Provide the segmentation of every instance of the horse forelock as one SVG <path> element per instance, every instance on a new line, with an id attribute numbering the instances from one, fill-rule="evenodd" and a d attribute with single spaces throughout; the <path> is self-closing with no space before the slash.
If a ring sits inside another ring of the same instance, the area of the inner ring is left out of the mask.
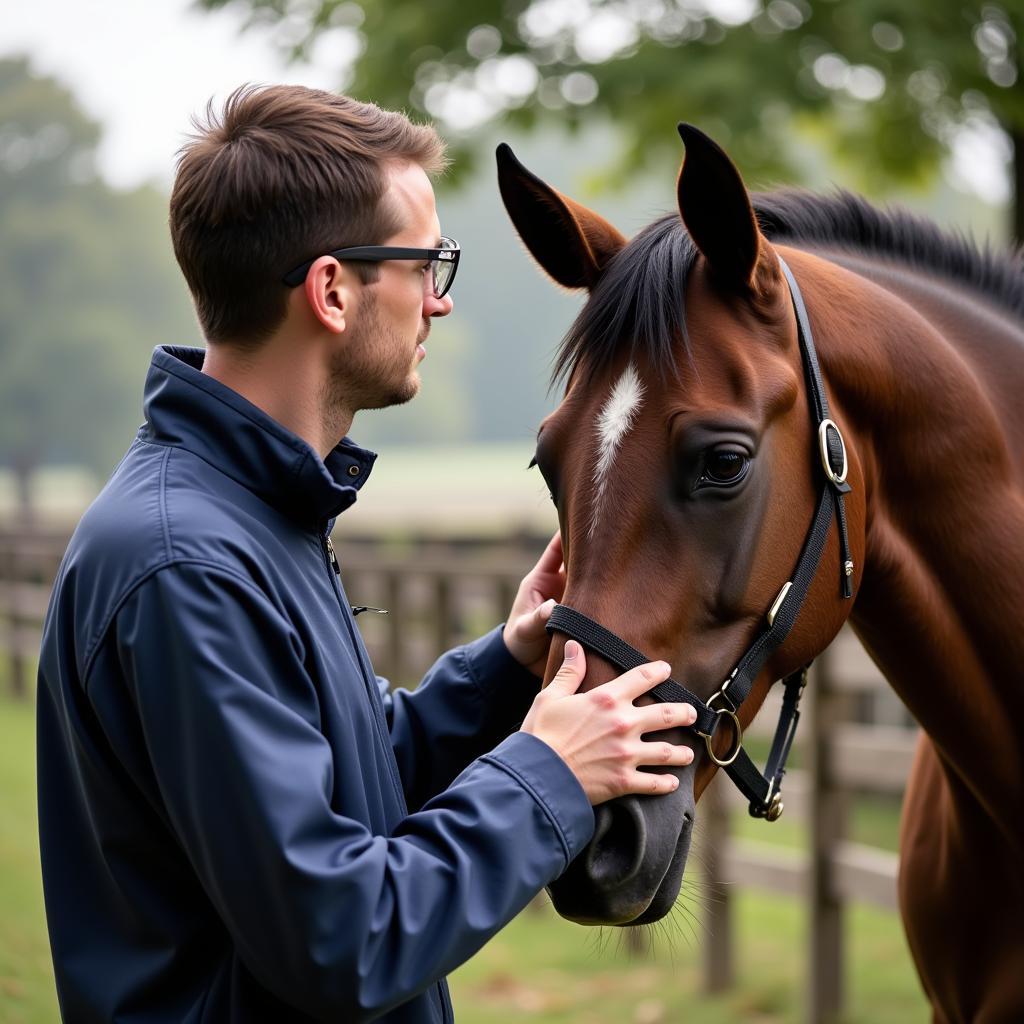
<path id="1" fill-rule="evenodd" d="M 631 361 L 644 364 L 666 379 L 677 374 L 677 346 L 682 343 L 689 357 L 685 328 L 684 298 L 687 279 L 698 252 L 677 214 L 668 214 L 645 228 L 609 262 L 588 300 L 561 343 L 555 361 L 552 384 L 581 372 L 588 382 L 606 372 L 628 346 Z"/>

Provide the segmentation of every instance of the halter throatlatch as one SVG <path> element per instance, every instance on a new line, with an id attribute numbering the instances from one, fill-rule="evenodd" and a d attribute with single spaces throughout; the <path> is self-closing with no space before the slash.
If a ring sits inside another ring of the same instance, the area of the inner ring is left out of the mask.
<path id="1" fill-rule="evenodd" d="M 788 283 L 798 325 L 798 335 L 812 416 L 817 426 L 817 448 L 825 480 L 814 517 L 792 575 L 772 603 L 762 629 L 724 683 L 706 702 L 670 678 L 651 689 L 648 695 L 661 702 L 682 702 L 694 705 L 698 718 L 689 728 L 704 740 L 709 758 L 722 767 L 748 800 L 750 815 L 774 821 L 782 814 L 781 783 L 799 719 L 799 701 L 807 679 L 808 665 L 785 677 L 782 709 L 764 772 L 758 770 L 743 747 L 743 735 L 738 713 L 765 664 L 788 636 L 815 576 L 833 518 L 838 524 L 840 555 L 840 587 L 843 598 L 852 598 L 854 565 L 850 555 L 844 498 L 849 491 L 847 453 L 840 429 L 829 416 L 829 408 L 804 302 L 797 282 L 780 255 L 779 263 Z M 582 644 L 624 672 L 651 660 L 641 652 L 592 619 L 564 605 L 556 605 L 547 623 L 548 633 L 558 631 Z M 728 750 L 721 755 L 714 750 L 713 741 L 724 720 L 732 733 Z"/>

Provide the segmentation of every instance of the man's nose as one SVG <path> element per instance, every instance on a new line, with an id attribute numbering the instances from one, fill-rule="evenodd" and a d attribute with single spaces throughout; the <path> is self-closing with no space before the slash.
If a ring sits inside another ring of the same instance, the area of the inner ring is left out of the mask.
<path id="1" fill-rule="evenodd" d="M 424 304 L 424 317 L 441 317 L 449 315 L 452 311 L 453 307 L 453 301 L 450 295 L 446 295 L 439 299 L 431 295 L 426 297 Z"/>

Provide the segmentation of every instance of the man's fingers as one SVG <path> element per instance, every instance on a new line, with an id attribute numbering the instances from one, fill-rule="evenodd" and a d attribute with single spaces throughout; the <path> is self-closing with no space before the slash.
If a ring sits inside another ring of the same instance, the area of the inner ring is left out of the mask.
<path id="1" fill-rule="evenodd" d="M 531 614 L 531 622 L 542 627 L 550 617 L 552 611 L 557 603 L 554 598 L 543 599 L 542 595 L 538 592 L 534 592 L 533 598 L 539 602 L 536 606 Z"/>
<path id="2" fill-rule="evenodd" d="M 628 671 L 606 685 L 614 690 L 617 697 L 633 700 L 647 692 L 659 683 L 669 678 L 671 669 L 667 663 L 659 661 L 644 664 Z"/>
<path id="3" fill-rule="evenodd" d="M 666 773 L 659 773 L 635 771 L 630 774 L 628 785 L 624 792 L 651 795 L 662 795 L 670 793 L 678 788 L 679 780 L 673 775 Z"/>
<path id="4" fill-rule="evenodd" d="M 645 734 L 678 727 L 685 727 L 691 725 L 696 721 L 697 713 L 693 705 L 682 703 L 657 703 L 637 709 L 637 723 L 641 734 Z"/>
<path id="5" fill-rule="evenodd" d="M 536 607 L 531 611 L 516 618 L 513 624 L 514 637 L 524 642 L 534 643 L 546 638 L 546 632 L 545 625 L 556 603 L 552 598 Z"/>
<path id="6" fill-rule="evenodd" d="M 576 641 L 570 640 L 566 642 L 563 663 L 549 684 L 548 689 L 564 695 L 575 693 L 584 678 L 586 671 L 585 655 L 581 646 Z"/>
<path id="7" fill-rule="evenodd" d="M 561 538 L 561 533 L 556 531 L 543 552 L 535 567 L 534 571 L 540 571 L 546 573 L 557 573 L 563 561 L 563 556 Z"/>
<path id="8" fill-rule="evenodd" d="M 694 752 L 689 746 L 664 742 L 642 741 L 637 749 L 637 765 L 652 766 L 684 766 L 693 762 Z"/>

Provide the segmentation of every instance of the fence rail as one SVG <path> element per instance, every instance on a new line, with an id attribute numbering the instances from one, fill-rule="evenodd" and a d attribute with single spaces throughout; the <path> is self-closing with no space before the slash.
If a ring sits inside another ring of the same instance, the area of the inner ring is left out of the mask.
<path id="1" fill-rule="evenodd" d="M 705 988 L 716 992 L 733 986 L 736 934 L 732 893 L 736 887 L 754 887 L 803 899 L 810 917 L 805 1018 L 813 1024 L 837 1019 L 843 1004 L 844 916 L 848 903 L 864 902 L 891 910 L 896 908 L 897 855 L 849 841 L 848 814 L 851 797 L 861 792 L 898 798 L 905 786 L 917 737 L 905 714 L 852 634 L 844 630 L 814 666 L 797 747 L 802 767 L 787 774 L 783 790 L 787 817 L 806 822 L 809 839 L 805 849 L 793 850 L 736 838 L 730 829 L 741 798 L 719 775 L 702 801 L 700 844 L 708 893 L 704 966 Z M 397 683 L 414 684 L 440 652 L 479 633 L 505 616 L 521 577 L 543 547 L 543 539 L 523 537 L 502 545 L 470 539 L 449 542 L 409 539 L 398 545 L 370 537 L 346 537 L 335 544 L 348 596 L 355 603 L 387 608 L 389 616 L 363 616 L 358 619 L 378 671 Z M 0 651 L 7 654 L 11 694 L 24 698 L 30 690 L 27 674 L 38 648 L 52 580 L 68 540 L 69 530 L 0 529 Z M 777 714 L 777 696 L 772 696 L 748 733 L 752 738 L 769 736 Z"/>

